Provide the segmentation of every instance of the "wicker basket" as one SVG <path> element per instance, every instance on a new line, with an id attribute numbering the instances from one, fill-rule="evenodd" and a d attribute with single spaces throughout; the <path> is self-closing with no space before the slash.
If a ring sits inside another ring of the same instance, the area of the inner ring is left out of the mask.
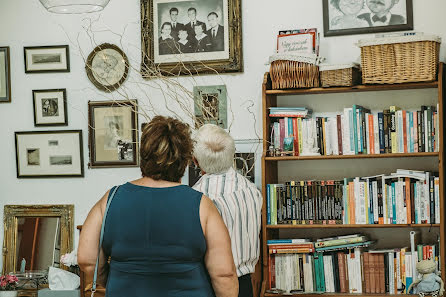
<path id="1" fill-rule="evenodd" d="M 320 73 L 321 83 L 322 87 L 345 86 L 353 86 L 361 83 L 361 76 L 359 68 L 356 64 L 344 64 L 342 65 L 320 65 Z"/>
<path id="2" fill-rule="evenodd" d="M 318 57 L 314 56 L 308 57 L 305 56 L 275 55 L 270 58 L 270 74 L 272 82 L 272 89 L 279 89 L 302 88 L 311 88 L 320 86 L 319 73 L 319 68 L 317 64 Z"/>
<path id="3" fill-rule="evenodd" d="M 361 49 L 362 73 L 362 79 L 364 84 L 387 84 L 413 82 L 428 81 L 436 81 L 439 59 L 439 52 L 441 40 L 438 36 L 419 35 L 421 36 L 407 36 L 392 38 L 383 38 L 359 41 L 358 45 Z"/>

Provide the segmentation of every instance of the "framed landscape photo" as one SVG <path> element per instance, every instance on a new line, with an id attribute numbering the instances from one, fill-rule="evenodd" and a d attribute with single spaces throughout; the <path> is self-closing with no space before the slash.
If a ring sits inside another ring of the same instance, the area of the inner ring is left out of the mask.
<path id="1" fill-rule="evenodd" d="M 159 70 L 163 75 L 188 75 L 200 73 L 243 72 L 241 17 L 241 0 L 141 0 L 142 60 L 141 70 L 143 77 L 148 78 L 156 76 L 153 69 Z"/>
<path id="2" fill-rule="evenodd" d="M 33 178 L 56 177 L 84 177 L 82 141 L 82 130 L 61 130 L 59 131 L 37 131 L 15 132 L 17 175 L 18 178 Z"/>
<path id="3" fill-rule="evenodd" d="M 413 30 L 413 5 L 412 0 L 323 0 L 324 36 L 333 36 L 359 34 L 396 31 Z"/>
<path id="4" fill-rule="evenodd" d="M 89 144 L 90 160 L 89 167 L 93 168 L 116 167 L 133 167 L 138 166 L 138 159 L 139 155 L 138 146 L 138 109 L 137 100 L 128 100 L 124 101 L 89 101 Z"/>
<path id="5" fill-rule="evenodd" d="M 10 60 L 9 47 L 0 47 L 0 103 L 7 103 L 11 102 L 11 90 L 10 69 Z"/>
<path id="6" fill-rule="evenodd" d="M 66 89 L 46 89 L 44 90 L 33 90 L 34 123 L 35 127 L 42 126 L 64 126 L 68 125 L 67 104 Z"/>
<path id="7" fill-rule="evenodd" d="M 44 46 L 28 47 L 24 47 L 25 73 L 35 73 L 58 72 L 70 72 L 69 49 L 68 45 L 57 45 L 55 46 Z"/>

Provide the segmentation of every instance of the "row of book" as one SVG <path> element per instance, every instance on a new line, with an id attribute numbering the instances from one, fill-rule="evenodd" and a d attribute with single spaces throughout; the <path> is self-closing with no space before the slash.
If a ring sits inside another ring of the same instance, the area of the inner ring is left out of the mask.
<path id="1" fill-rule="evenodd" d="M 317 145 L 318 152 L 322 155 L 346 155 L 369 154 L 400 153 L 439 152 L 439 126 L 438 107 L 428 106 L 421 106 L 421 109 L 416 111 L 402 110 L 395 106 L 381 112 L 373 113 L 368 109 L 357 104 L 350 108 L 344 108 L 343 113 L 333 117 L 311 117 L 312 113 L 277 113 L 275 108 L 271 108 L 269 115 L 272 119 L 271 128 L 271 145 L 283 155 L 306 155 L 305 146 Z"/>
<path id="2" fill-rule="evenodd" d="M 399 169 L 394 173 L 387 175 L 380 175 L 369 177 L 344 178 L 344 180 L 312 180 L 290 181 L 280 184 L 268 184 L 266 196 L 267 204 L 267 224 L 271 225 L 284 224 L 440 224 L 440 194 L 438 173 Z"/>
<path id="3" fill-rule="evenodd" d="M 339 251 L 323 252 L 319 251 L 309 252 L 312 242 L 288 243 L 275 243 L 271 242 L 268 244 L 269 256 L 268 260 L 269 276 L 268 280 L 270 290 L 279 290 L 283 293 L 313 292 L 354 293 L 387 293 L 394 294 L 409 293 L 408 289 L 411 283 L 419 277 L 415 268 L 417 262 L 422 260 L 431 259 L 435 262 L 438 271 L 440 261 L 438 244 L 430 245 L 417 245 L 417 252 L 407 248 L 399 248 L 383 250 L 368 250 L 362 247 L 353 247 L 358 244 L 343 244 L 344 248 L 332 245 L 332 249 L 338 248 Z M 344 238 L 344 240 L 364 236 L 357 235 Z M 330 241 L 341 240 L 337 238 Z M 411 293 L 416 293 L 414 289 Z"/>

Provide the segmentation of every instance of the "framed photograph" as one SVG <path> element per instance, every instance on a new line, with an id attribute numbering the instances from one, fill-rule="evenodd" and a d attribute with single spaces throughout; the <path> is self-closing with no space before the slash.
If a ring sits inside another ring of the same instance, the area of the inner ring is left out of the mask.
<path id="1" fill-rule="evenodd" d="M 10 60 L 9 47 L 0 47 L 0 103 L 7 103 L 11 102 L 11 90 L 10 69 Z"/>
<path id="2" fill-rule="evenodd" d="M 42 126 L 64 126 L 68 125 L 67 104 L 66 93 L 66 89 L 48 89 L 44 90 L 33 90 L 34 123 L 35 127 Z"/>
<path id="3" fill-rule="evenodd" d="M 90 160 L 89 167 L 93 168 L 116 167 L 133 167 L 138 166 L 139 151 L 138 150 L 138 111 L 137 100 L 130 100 L 126 101 L 89 101 L 89 142 Z"/>
<path id="4" fill-rule="evenodd" d="M 208 73 L 243 72 L 241 22 L 241 0 L 141 0 L 142 60 L 141 70 L 143 77 L 148 78 L 155 77 L 153 71 L 154 67 L 165 75 Z"/>
<path id="5" fill-rule="evenodd" d="M 17 175 L 18 178 L 32 178 L 55 177 L 84 177 L 82 141 L 82 130 L 61 130 L 59 131 L 37 131 L 15 132 Z"/>
<path id="6" fill-rule="evenodd" d="M 69 49 L 68 45 L 58 45 L 56 46 L 46 46 L 28 47 L 24 47 L 25 73 L 36 73 L 59 72 L 70 72 L 69 53 Z"/>
<path id="7" fill-rule="evenodd" d="M 396 31 L 413 30 L 413 9 L 412 0 L 323 0 L 324 36 L 333 36 L 359 34 Z"/>
<path id="8" fill-rule="evenodd" d="M 128 74 L 129 68 L 129 64 L 128 59 L 124 52 L 118 47 L 112 44 L 105 43 L 96 47 L 88 56 L 85 68 L 86 68 L 87 75 L 91 82 L 100 90 L 107 92 L 111 92 L 119 88 L 125 80 Z"/>
<path id="9" fill-rule="evenodd" d="M 209 123 L 217 125 L 225 129 L 227 128 L 227 91 L 225 85 L 216 85 L 214 86 L 194 86 L 193 90 L 194 94 L 194 103 L 195 123 L 195 127 L 198 128 L 205 124 Z"/>

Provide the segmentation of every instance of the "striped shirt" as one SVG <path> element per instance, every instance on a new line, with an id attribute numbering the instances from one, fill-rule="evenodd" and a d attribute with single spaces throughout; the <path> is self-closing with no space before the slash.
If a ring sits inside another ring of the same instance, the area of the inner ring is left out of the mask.
<path id="1" fill-rule="evenodd" d="M 232 251 L 238 276 L 249 274 L 254 272 L 255 266 L 259 258 L 260 248 L 259 236 L 261 225 L 261 211 L 263 198 L 261 192 L 257 189 L 255 185 L 242 175 L 238 173 L 231 167 L 227 172 L 220 174 L 205 174 L 201 178 L 193 187 L 195 190 L 200 191 L 207 196 L 213 201 L 220 213 L 228 229 L 231 240 Z"/>

